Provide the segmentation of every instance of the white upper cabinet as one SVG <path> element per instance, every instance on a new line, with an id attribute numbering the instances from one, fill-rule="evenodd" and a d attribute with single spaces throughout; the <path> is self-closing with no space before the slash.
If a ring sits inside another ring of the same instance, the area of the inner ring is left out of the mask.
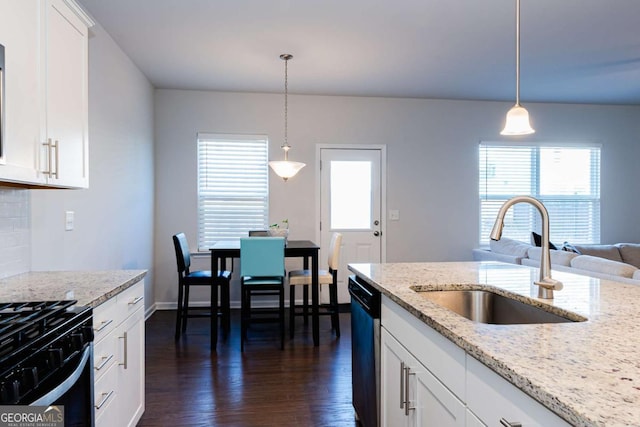
<path id="1" fill-rule="evenodd" d="M 88 28 L 94 24 L 73 0 L 24 0 L 16 1 L 0 0 L 0 44 L 4 49 L 0 64 L 2 69 L 1 108 L 0 120 L 2 129 L 2 138 L 0 144 L 0 184 L 5 183 L 27 186 L 44 186 L 68 188 L 88 188 Z"/>
<path id="2" fill-rule="evenodd" d="M 84 188 L 88 187 L 88 29 L 90 23 L 80 9 L 71 0 L 45 0 L 43 23 L 42 53 L 44 90 L 43 132 L 40 161 L 40 169 L 48 184 L 55 186 Z"/>
<path id="3" fill-rule="evenodd" d="M 44 182 L 38 173 L 37 160 L 40 137 L 40 98 L 41 94 L 40 79 L 40 12 L 41 2 L 38 0 L 2 1 L 0 3 L 0 44 L 4 49 L 3 59 L 0 63 L 3 85 L 0 89 L 1 108 L 0 125 L 2 129 L 2 138 L 0 142 L 0 181 L 7 183 L 29 183 L 36 184 Z"/>

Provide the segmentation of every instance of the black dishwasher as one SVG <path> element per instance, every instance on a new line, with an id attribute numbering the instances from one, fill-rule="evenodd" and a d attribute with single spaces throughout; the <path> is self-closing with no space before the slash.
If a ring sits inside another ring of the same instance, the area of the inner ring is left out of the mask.
<path id="1" fill-rule="evenodd" d="M 380 340 L 380 292 L 356 276 L 350 276 L 348 286 L 351 297 L 352 366 L 352 388 L 353 404 L 357 418 L 363 427 L 377 427 L 379 422 Z"/>

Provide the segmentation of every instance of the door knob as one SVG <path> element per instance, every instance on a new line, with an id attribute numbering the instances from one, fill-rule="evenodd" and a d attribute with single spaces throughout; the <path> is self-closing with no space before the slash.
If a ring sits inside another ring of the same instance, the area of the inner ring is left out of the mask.
<path id="1" fill-rule="evenodd" d="M 380 236 L 381 232 L 377 231 L 375 231 L 373 232 L 374 236 Z"/>

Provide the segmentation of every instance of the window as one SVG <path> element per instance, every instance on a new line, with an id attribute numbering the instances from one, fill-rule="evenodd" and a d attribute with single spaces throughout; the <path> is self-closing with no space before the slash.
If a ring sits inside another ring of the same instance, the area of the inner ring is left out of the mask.
<path id="1" fill-rule="evenodd" d="M 561 244 L 566 241 L 573 243 L 600 243 L 600 146 L 554 145 L 501 145 L 497 143 L 480 143 L 479 152 L 480 244 L 486 246 L 498 211 L 502 204 L 511 197 L 519 195 L 530 195 L 540 200 L 548 209 L 550 220 L 550 241 Z M 528 204 L 520 203 L 510 208 L 505 218 L 505 235 L 511 238 L 528 242 L 532 231 L 541 232 L 541 218 L 536 209 Z"/>
<path id="2" fill-rule="evenodd" d="M 251 135 L 198 134 L 197 146 L 198 166 L 198 247 L 200 251 L 207 251 L 216 241 L 234 239 L 246 236 L 250 229 L 268 229 L 268 140 L 266 136 Z"/>

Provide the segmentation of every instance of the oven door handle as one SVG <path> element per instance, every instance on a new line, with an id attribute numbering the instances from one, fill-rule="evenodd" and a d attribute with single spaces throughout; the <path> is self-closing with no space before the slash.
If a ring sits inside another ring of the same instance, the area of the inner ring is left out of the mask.
<path id="1" fill-rule="evenodd" d="M 31 406 L 40 406 L 38 405 L 46 406 L 51 404 L 61 397 L 75 384 L 82 374 L 84 369 L 89 362 L 92 351 L 92 344 L 89 344 L 84 351 L 79 363 L 75 370 L 62 382 L 45 395 L 30 403 Z"/>

